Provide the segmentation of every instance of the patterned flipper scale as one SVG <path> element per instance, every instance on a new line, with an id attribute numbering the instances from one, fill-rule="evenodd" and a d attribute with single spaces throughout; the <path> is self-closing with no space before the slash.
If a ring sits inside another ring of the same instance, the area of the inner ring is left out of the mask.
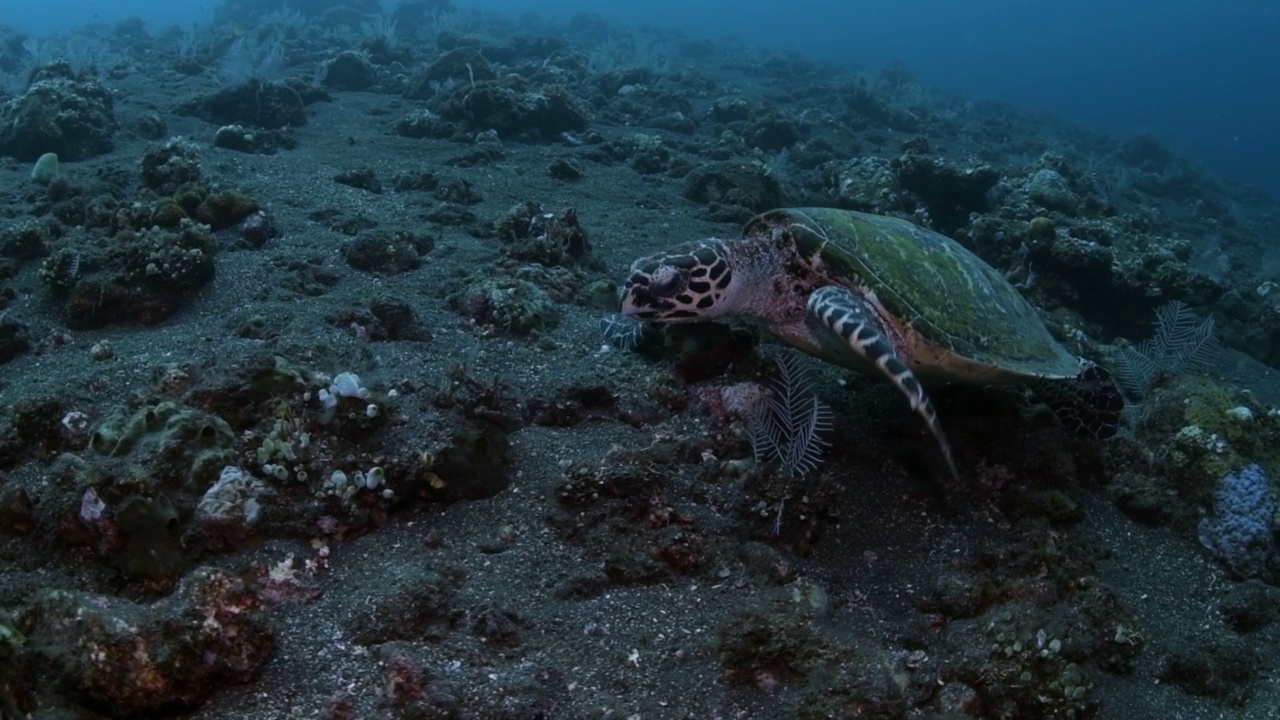
<path id="1" fill-rule="evenodd" d="M 922 418 L 938 443 L 953 478 L 958 478 L 949 443 L 939 423 L 936 412 L 923 387 L 906 364 L 900 359 L 881 325 L 865 300 L 845 288 L 837 286 L 827 286 L 815 290 L 809 297 L 806 322 L 828 350 L 841 353 L 851 353 L 863 359 L 894 384 L 907 398 L 913 411 Z"/>
<path id="2" fill-rule="evenodd" d="M 1031 384 L 1036 397 L 1051 407 L 1064 426 L 1076 435 L 1104 440 L 1114 437 L 1118 431 L 1120 418 L 1124 408 L 1124 398 L 1109 373 L 1103 367 L 1082 359 L 1080 373 L 1076 378 L 1065 380 L 1044 380 Z"/>

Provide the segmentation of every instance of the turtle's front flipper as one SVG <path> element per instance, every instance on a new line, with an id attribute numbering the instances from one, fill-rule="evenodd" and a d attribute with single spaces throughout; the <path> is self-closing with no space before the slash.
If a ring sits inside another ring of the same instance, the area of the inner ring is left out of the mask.
<path id="1" fill-rule="evenodd" d="M 841 286 L 825 286 L 813 292 L 808 301 L 806 323 L 822 344 L 824 350 L 838 357 L 850 354 L 867 362 L 888 379 L 907 396 L 913 411 L 922 417 L 939 444 L 953 478 L 959 478 L 948 441 L 940 425 L 932 404 L 920 383 L 904 362 L 898 357 L 883 328 L 864 299 Z"/>

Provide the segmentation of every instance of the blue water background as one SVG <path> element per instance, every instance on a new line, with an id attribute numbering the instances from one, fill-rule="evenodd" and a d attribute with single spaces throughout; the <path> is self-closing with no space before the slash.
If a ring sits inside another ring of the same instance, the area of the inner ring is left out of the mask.
<path id="1" fill-rule="evenodd" d="M 688 0 L 521 2 L 517 0 L 455 0 L 460 9 L 494 10 L 515 18 L 533 11 L 546 19 L 565 18 L 578 11 L 596 12 L 624 22 L 677 27 L 691 35 L 732 38 L 741 43 L 799 50 L 812 55 L 873 67 L 900 60 L 923 82 L 967 96 L 1000 100 L 1030 110 L 1047 112 L 1081 126 L 1120 137 L 1146 131 L 1215 174 L 1248 183 L 1280 196 L 1280 2 L 1253 0 L 803 0 L 708 1 Z M 206 20 L 216 3 L 205 0 L 4 0 L 0 5 L 0 24 L 42 33 L 90 22 L 109 22 L 133 15 L 144 18 L 151 29 Z"/>

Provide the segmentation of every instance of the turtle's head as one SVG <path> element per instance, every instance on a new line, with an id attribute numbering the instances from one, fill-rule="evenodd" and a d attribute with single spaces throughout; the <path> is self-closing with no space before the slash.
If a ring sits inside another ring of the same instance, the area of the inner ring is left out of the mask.
<path id="1" fill-rule="evenodd" d="M 632 264 L 631 273 L 624 287 L 621 314 L 644 320 L 662 322 L 697 322 L 725 314 L 731 310 L 729 300 L 733 273 L 730 264 L 730 254 L 726 243 L 715 238 L 682 245 L 636 261 Z"/>

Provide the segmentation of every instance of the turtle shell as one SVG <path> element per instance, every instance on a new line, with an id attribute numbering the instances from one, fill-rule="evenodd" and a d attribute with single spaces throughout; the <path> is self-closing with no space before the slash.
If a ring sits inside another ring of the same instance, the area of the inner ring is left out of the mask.
<path id="1" fill-rule="evenodd" d="M 896 325 L 896 331 L 910 344 L 918 367 L 946 376 L 999 379 L 1075 377 L 1079 370 L 1079 360 L 1054 340 L 1033 308 L 1002 274 L 954 240 L 901 219 L 833 208 L 797 208 L 771 211 L 755 218 L 746 230 L 749 238 L 755 226 L 789 230 L 798 252 L 828 277 L 872 298 Z"/>

